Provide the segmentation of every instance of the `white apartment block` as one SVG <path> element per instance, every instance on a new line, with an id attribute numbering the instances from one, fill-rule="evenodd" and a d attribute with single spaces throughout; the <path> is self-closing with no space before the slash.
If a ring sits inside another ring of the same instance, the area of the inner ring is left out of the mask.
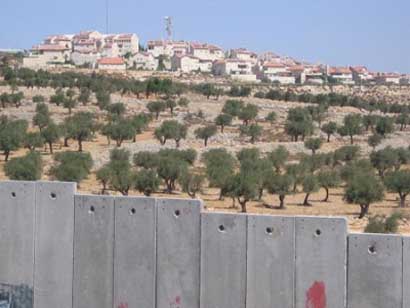
<path id="1" fill-rule="evenodd" d="M 213 63 L 213 73 L 216 75 L 225 76 L 229 76 L 234 79 L 244 81 L 248 81 L 252 82 L 257 80 L 256 76 L 253 72 L 252 67 L 253 67 L 252 63 L 244 60 L 238 59 L 225 59 L 223 60 L 218 60 Z"/>
<path id="2" fill-rule="evenodd" d="M 337 81 L 343 84 L 352 84 L 354 83 L 353 78 L 353 74 L 350 68 L 346 67 L 331 67 L 327 66 L 326 73 Z"/>
<path id="3" fill-rule="evenodd" d="M 155 58 L 153 54 L 146 52 L 139 52 L 130 57 L 127 62 L 128 62 L 128 66 L 139 70 L 156 70 L 158 67 L 158 59 Z"/>
<path id="4" fill-rule="evenodd" d="M 230 58 L 238 59 L 250 62 L 254 65 L 256 65 L 258 61 L 258 57 L 256 53 L 253 52 L 243 48 L 239 48 L 241 49 L 232 49 L 230 52 Z"/>
<path id="5" fill-rule="evenodd" d="M 61 45 L 53 45 L 44 44 L 36 46 L 32 48 L 29 56 L 23 59 L 23 66 L 34 69 L 38 69 L 47 67 L 49 65 L 64 64 L 70 60 L 71 54 L 69 48 Z"/>
<path id="6" fill-rule="evenodd" d="M 148 41 L 147 46 L 147 51 L 152 54 L 157 58 L 161 56 L 164 56 L 170 58 L 174 56 L 175 55 L 184 55 L 188 53 L 189 47 L 189 43 L 184 41 L 172 41 L 162 40 L 159 40 L 155 41 Z"/>
<path id="7" fill-rule="evenodd" d="M 212 65 L 213 61 L 209 60 L 202 60 L 198 58 L 191 55 L 174 55 L 171 60 L 172 70 L 175 71 L 180 71 L 185 73 L 196 72 L 211 72 L 212 70 Z"/>
<path id="8" fill-rule="evenodd" d="M 213 61 L 220 60 L 225 58 L 225 54 L 223 50 L 220 48 L 216 46 L 208 44 L 196 43 L 190 43 L 189 53 L 195 57 L 199 58 L 201 60 L 208 60 Z"/>

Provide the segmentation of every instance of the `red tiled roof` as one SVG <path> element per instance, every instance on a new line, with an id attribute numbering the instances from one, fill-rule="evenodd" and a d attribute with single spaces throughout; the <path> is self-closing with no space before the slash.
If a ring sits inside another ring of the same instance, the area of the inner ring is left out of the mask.
<path id="1" fill-rule="evenodd" d="M 281 63 L 269 62 L 266 63 L 265 64 L 264 62 L 263 67 L 272 68 L 282 68 L 286 67 Z"/>
<path id="2" fill-rule="evenodd" d="M 331 67 L 329 70 L 329 74 L 350 74 L 352 73 L 350 69 L 351 68 L 345 67 Z"/>
<path id="3" fill-rule="evenodd" d="M 303 72 L 305 69 L 303 65 L 294 65 L 296 66 L 292 66 L 288 68 L 289 71 L 294 72 Z"/>
<path id="4" fill-rule="evenodd" d="M 115 57 L 111 58 L 102 58 L 98 60 L 98 64 L 107 65 L 123 65 L 125 63 L 123 59 L 123 58 L 118 57 Z"/>
<path id="5" fill-rule="evenodd" d="M 33 46 L 33 50 L 44 51 L 64 51 L 70 49 L 65 46 L 60 45 L 56 44 L 42 44 L 44 45 Z"/>

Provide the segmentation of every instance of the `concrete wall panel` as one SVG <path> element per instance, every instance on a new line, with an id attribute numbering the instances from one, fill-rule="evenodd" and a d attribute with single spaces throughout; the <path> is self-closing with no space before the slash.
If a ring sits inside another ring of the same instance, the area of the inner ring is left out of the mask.
<path id="1" fill-rule="evenodd" d="M 246 302 L 246 247 L 247 225 L 247 216 L 238 214 L 207 213 L 203 213 L 201 223 L 202 227 L 201 236 L 201 308 L 213 308 L 217 307 L 230 308 L 245 308 Z M 249 306 L 252 307 L 260 307 L 258 306 Z"/>
<path id="2" fill-rule="evenodd" d="M 407 237 L 403 237 L 403 290 L 403 308 L 410 308 L 410 237 L 406 236 Z"/>
<path id="3" fill-rule="evenodd" d="M 323 308 L 327 307 L 338 308 L 345 308 L 346 278 L 347 232 L 347 223 L 345 219 L 341 218 L 296 217 L 296 238 L 295 305 L 296 308 L 316 307 Z"/>
<path id="4" fill-rule="evenodd" d="M 73 308 L 87 308 L 91 307 L 106 308 L 112 308 L 113 304 L 113 278 L 114 256 L 114 198 L 106 196 L 98 196 L 76 195 L 75 200 L 74 272 L 73 291 Z"/>
<path id="5" fill-rule="evenodd" d="M 72 308 L 73 254 L 74 216 L 74 195 L 76 188 L 76 183 L 52 182 L 36 182 L 35 243 L 34 308 Z"/>
<path id="6" fill-rule="evenodd" d="M 293 308 L 294 298 L 295 247 L 295 219 L 292 217 L 285 217 L 262 215 L 248 215 L 247 263 L 247 307 L 270 308 L 276 307 L 287 308 Z"/>
<path id="7" fill-rule="evenodd" d="M 115 233 L 114 288 L 114 307 L 138 307 L 155 308 L 155 277 L 156 255 L 155 243 L 156 241 L 156 204 L 154 198 L 122 197 L 115 198 Z"/>
<path id="8" fill-rule="evenodd" d="M 172 308 L 199 308 L 199 285 L 200 263 L 200 214 L 202 206 L 201 202 L 197 200 L 157 199 L 157 260 L 156 303 L 157 307 Z"/>
<path id="9" fill-rule="evenodd" d="M 402 240 L 401 236 L 387 235 L 355 234 L 350 234 L 348 242 L 348 308 L 402 308 Z"/>
<path id="10" fill-rule="evenodd" d="M 0 182 L 0 203 L 1 213 L 0 236 L 0 293 L 11 293 L 15 302 L 19 300 L 19 308 L 33 308 L 33 302 L 34 257 L 34 224 L 35 202 L 35 182 L 4 181 L 6 182 Z"/>

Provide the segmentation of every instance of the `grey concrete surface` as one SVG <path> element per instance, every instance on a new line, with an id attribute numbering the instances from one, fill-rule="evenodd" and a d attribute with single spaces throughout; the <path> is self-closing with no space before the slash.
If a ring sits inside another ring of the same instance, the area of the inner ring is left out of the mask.
<path id="1" fill-rule="evenodd" d="M 246 300 L 246 258 L 247 216 L 242 214 L 203 213 L 201 223 L 201 308 L 245 308 Z"/>
<path id="2" fill-rule="evenodd" d="M 155 308 L 155 277 L 156 255 L 156 203 L 154 198 L 134 197 L 119 197 L 115 199 L 115 232 L 114 287 L 114 307 L 138 307 Z"/>
<path id="3" fill-rule="evenodd" d="M 403 269 L 402 273 L 403 277 L 403 283 L 402 287 L 403 297 L 403 308 L 410 308 L 410 237 L 406 236 L 404 237 L 403 238 Z"/>
<path id="4" fill-rule="evenodd" d="M 92 307 L 105 308 L 113 308 L 113 278 L 114 256 L 114 198 L 107 196 L 99 196 L 75 195 L 75 222 L 74 245 L 74 269 L 73 292 L 73 308 L 88 308 Z"/>
<path id="5" fill-rule="evenodd" d="M 349 262 L 348 273 L 348 308 L 398 308 L 402 307 L 402 240 L 401 236 L 389 235 L 350 234 L 348 238 L 348 258 Z"/>
<path id="6" fill-rule="evenodd" d="M 246 297 L 247 307 L 270 308 L 278 307 L 285 308 L 293 308 L 294 302 L 294 284 L 295 262 L 295 217 L 288 217 L 261 215 L 248 215 L 247 242 L 247 295 Z"/>
<path id="7" fill-rule="evenodd" d="M 199 308 L 199 285 L 200 263 L 200 216 L 202 205 L 199 200 L 167 199 L 157 199 L 157 259 L 156 303 L 157 307 L 172 308 Z"/>
<path id="8" fill-rule="evenodd" d="M 0 233 L 0 283 L 6 284 L 17 285 L 23 284 L 33 288 L 34 270 L 34 224 L 35 202 L 35 182 L 28 182 L 8 181 L 6 182 L 0 182 L 0 210 L 1 214 Z"/>
<path id="9" fill-rule="evenodd" d="M 35 235 L 35 259 L 34 288 L 34 308 L 72 308 L 73 259 L 74 212 L 74 194 L 77 186 L 73 183 L 55 182 L 36 182 L 36 189 Z"/>
<path id="10" fill-rule="evenodd" d="M 295 226 L 296 236 L 296 260 L 295 283 L 295 308 L 318 307 L 345 308 L 345 302 L 346 285 L 347 225 L 346 219 L 342 218 L 297 217 Z"/>

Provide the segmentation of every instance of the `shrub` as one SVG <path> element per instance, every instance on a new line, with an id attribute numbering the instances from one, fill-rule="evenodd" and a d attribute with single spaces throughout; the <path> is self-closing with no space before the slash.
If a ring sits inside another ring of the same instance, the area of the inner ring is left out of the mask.
<path id="1" fill-rule="evenodd" d="M 90 153 L 84 152 L 74 152 L 68 151 L 66 152 L 62 152 L 55 154 L 54 158 L 57 164 L 51 168 L 50 173 L 54 178 L 60 181 L 66 181 L 75 182 L 79 183 L 89 175 L 93 162 Z"/>
<path id="2" fill-rule="evenodd" d="M 6 175 L 12 180 L 18 180 L 33 181 L 38 180 L 41 178 L 43 167 L 41 156 L 38 152 L 30 152 L 24 156 L 16 158 L 13 158 L 5 164 L 4 170 Z"/>
<path id="3" fill-rule="evenodd" d="M 376 215 L 369 218 L 369 222 L 365 228 L 364 232 L 369 233 L 386 233 L 388 234 L 397 233 L 399 225 L 399 221 L 402 217 L 403 216 L 399 213 L 394 213 L 387 217 L 383 215 Z"/>

